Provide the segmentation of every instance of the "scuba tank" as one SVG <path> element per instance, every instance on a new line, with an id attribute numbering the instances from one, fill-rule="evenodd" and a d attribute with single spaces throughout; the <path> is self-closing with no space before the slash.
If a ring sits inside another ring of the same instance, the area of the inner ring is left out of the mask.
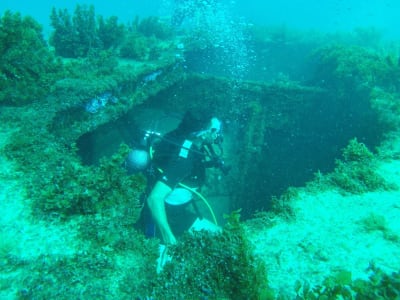
<path id="1" fill-rule="evenodd" d="M 152 147 L 155 139 L 161 138 L 161 134 L 156 132 L 150 131 L 145 131 L 143 137 L 137 145 L 129 152 L 125 162 L 126 169 L 131 173 L 135 173 L 145 171 L 150 166 L 152 159 Z"/>

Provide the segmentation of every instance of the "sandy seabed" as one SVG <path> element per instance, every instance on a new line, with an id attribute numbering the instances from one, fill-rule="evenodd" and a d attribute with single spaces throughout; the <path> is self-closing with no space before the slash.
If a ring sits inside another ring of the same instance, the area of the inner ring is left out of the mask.
<path id="1" fill-rule="evenodd" d="M 77 229 L 72 222 L 61 226 L 60 223 L 54 224 L 44 220 L 39 220 L 32 216 L 30 199 L 27 197 L 27 193 L 22 183 L 24 174 L 17 171 L 14 163 L 7 159 L 4 147 L 7 143 L 8 138 L 13 134 L 13 129 L 1 126 L 0 129 L 0 268 L 3 270 L 0 273 L 0 299 L 15 299 L 19 285 L 28 274 L 25 274 L 26 270 L 15 268 L 9 268 L 9 261 L 10 257 L 16 257 L 20 261 L 38 261 L 44 255 L 62 255 L 66 256 L 75 254 L 77 250 L 82 251 L 83 244 L 77 238 Z"/>
<path id="2" fill-rule="evenodd" d="M 271 287 L 284 295 L 295 295 L 295 281 L 307 282 L 314 286 L 322 283 L 325 278 L 340 271 L 350 271 L 353 279 L 367 279 L 370 274 L 368 267 L 373 264 L 389 274 L 400 271 L 400 160 L 391 159 L 379 161 L 378 173 L 396 188 L 391 191 L 382 191 L 370 192 L 359 195 L 343 195 L 335 190 L 316 192 L 307 192 L 306 188 L 290 204 L 293 209 L 295 216 L 294 220 L 275 219 L 271 228 L 253 230 L 250 226 L 248 230 L 250 239 L 254 244 L 257 254 L 266 262 L 268 273 L 268 280 Z M 384 217 L 386 236 L 382 230 L 366 230 L 365 221 L 372 216 Z M 400 154 L 400 141 L 393 141 L 394 151 Z M 387 235 L 391 235 L 398 238 L 390 239 Z"/>
<path id="3" fill-rule="evenodd" d="M 258 229 L 248 228 L 250 240 L 254 243 L 256 252 L 266 263 L 268 271 L 268 279 L 271 287 L 285 295 L 294 295 L 295 281 L 308 282 L 312 285 L 320 284 L 325 278 L 337 271 L 344 270 L 351 271 L 353 279 L 360 278 L 366 279 L 369 275 L 368 266 L 372 263 L 388 273 L 398 271 L 400 264 L 400 243 L 389 239 L 379 230 L 367 231 L 361 222 L 372 214 L 385 217 L 387 230 L 395 234 L 400 233 L 400 160 L 391 159 L 380 162 L 379 172 L 390 182 L 397 186 L 396 190 L 365 193 L 361 195 L 343 195 L 334 190 L 324 191 L 319 193 L 303 191 L 290 203 L 296 215 L 293 220 L 287 220 L 276 217 L 272 227 Z M 76 226 L 73 221 L 65 223 L 52 223 L 32 217 L 30 209 L 30 202 L 21 183 L 22 174 L 17 172 L 15 166 L 5 157 L 4 146 L 13 130 L 1 127 L 0 137 L 0 266 L 6 266 L 6 256 L 11 254 L 27 261 L 38 259 L 44 254 L 57 255 L 71 255 L 83 249 L 85 243 L 79 240 Z M 12 283 L 22 280 L 24 274 L 19 269 L 0 273 L 0 299 L 10 299 L 10 292 L 15 295 L 17 287 L 13 288 Z M 400 152 L 400 143 L 396 142 L 395 151 Z"/>

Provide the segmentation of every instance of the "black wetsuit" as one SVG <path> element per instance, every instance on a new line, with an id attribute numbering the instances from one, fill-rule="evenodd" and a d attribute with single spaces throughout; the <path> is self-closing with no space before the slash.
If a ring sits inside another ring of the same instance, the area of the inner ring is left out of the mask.
<path id="1" fill-rule="evenodd" d="M 180 136 L 179 131 L 174 131 L 165 135 L 163 139 L 159 143 L 154 146 L 154 154 L 153 163 L 161 171 L 157 179 L 163 182 L 173 189 L 180 183 L 183 183 L 192 187 L 199 187 L 204 183 L 205 177 L 205 150 L 196 146 L 191 139 L 183 136 Z"/>
<path id="2" fill-rule="evenodd" d="M 206 161 L 205 149 L 197 147 L 190 138 L 190 134 L 184 134 L 179 130 L 175 130 L 165 135 L 158 141 L 152 144 L 154 150 L 151 169 L 148 175 L 148 189 L 147 198 L 156 182 L 160 181 L 166 184 L 172 189 L 179 186 L 180 182 L 191 188 L 199 188 L 204 183 L 205 177 L 205 170 L 208 165 Z M 187 209 L 192 203 L 196 209 L 195 203 L 192 201 L 185 204 L 176 206 L 165 203 L 169 224 L 176 235 L 180 235 L 190 227 L 199 214 Z M 144 224 L 147 237 L 158 236 L 156 228 L 152 220 L 150 212 L 146 204 L 142 216 L 142 227 Z"/>

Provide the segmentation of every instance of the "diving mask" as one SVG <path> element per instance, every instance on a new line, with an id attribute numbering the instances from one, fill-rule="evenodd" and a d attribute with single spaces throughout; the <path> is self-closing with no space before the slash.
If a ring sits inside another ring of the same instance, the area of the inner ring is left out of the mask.
<path id="1" fill-rule="evenodd" d="M 197 133 L 196 136 L 203 138 L 203 139 L 213 143 L 219 143 L 221 139 L 221 135 L 222 123 L 218 118 L 213 117 L 210 122 L 208 128 Z"/>

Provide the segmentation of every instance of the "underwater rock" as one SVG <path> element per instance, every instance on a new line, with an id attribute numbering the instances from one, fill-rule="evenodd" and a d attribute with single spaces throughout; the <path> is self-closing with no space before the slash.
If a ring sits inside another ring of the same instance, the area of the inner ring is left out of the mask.
<path id="1" fill-rule="evenodd" d="M 97 113 L 100 109 L 104 108 L 109 102 L 114 103 L 118 103 L 118 98 L 114 96 L 111 92 L 105 92 L 93 98 L 89 101 L 86 103 L 85 108 L 86 111 L 93 114 Z"/>
<path id="2" fill-rule="evenodd" d="M 155 71 L 145 76 L 144 76 L 143 80 L 144 84 L 148 83 L 149 82 L 155 81 L 156 80 L 158 76 L 160 76 L 163 72 L 162 70 L 159 70 Z"/>

